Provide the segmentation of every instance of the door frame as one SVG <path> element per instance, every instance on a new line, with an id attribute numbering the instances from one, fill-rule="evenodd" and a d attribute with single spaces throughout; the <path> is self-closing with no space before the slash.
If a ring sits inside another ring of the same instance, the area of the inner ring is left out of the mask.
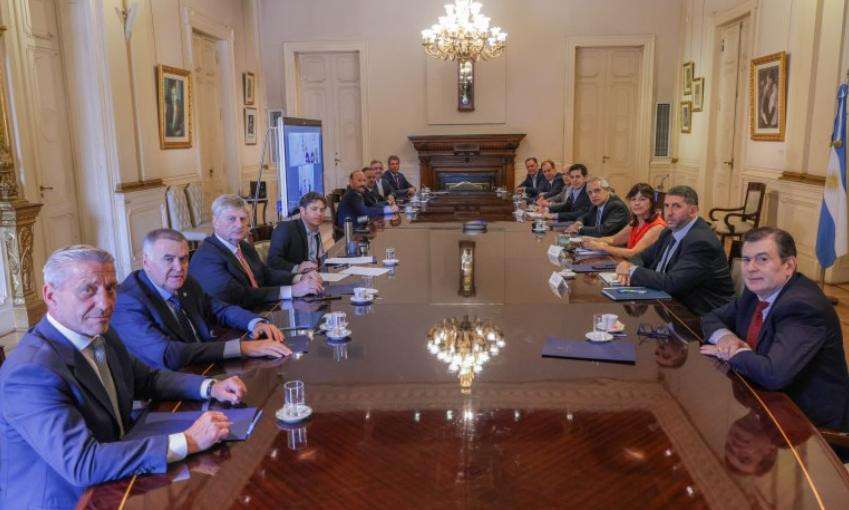
<path id="1" fill-rule="evenodd" d="M 748 16 L 750 23 L 749 38 L 748 43 L 750 51 L 753 51 L 758 29 L 755 22 L 755 12 L 758 0 L 747 0 L 746 2 L 727 10 L 713 15 L 706 40 L 710 42 L 705 62 L 705 75 L 711 78 L 704 97 L 703 111 L 708 112 L 707 135 L 706 142 L 699 162 L 700 170 L 697 183 L 705 196 L 703 201 L 705 210 L 716 205 L 713 193 L 713 169 L 717 163 L 713 155 L 716 143 L 715 130 L 718 115 L 712 106 L 718 99 L 718 73 L 713 72 L 717 67 L 719 55 L 716 50 L 720 43 L 719 38 L 720 28 Z M 739 161 L 734 161 L 736 176 L 735 182 L 730 182 L 729 186 L 735 187 L 739 193 L 742 187 L 744 166 L 746 160 L 748 119 L 748 90 L 738 91 L 742 96 L 743 120 L 740 129 L 740 144 L 734 151 L 739 154 Z M 743 82 L 748 84 L 748 76 Z"/>
<path id="2" fill-rule="evenodd" d="M 355 41 L 313 41 L 309 42 L 289 42 L 283 44 L 283 61 L 285 104 L 285 115 L 290 116 L 299 116 L 300 112 L 298 104 L 298 73 L 295 56 L 299 53 L 350 52 L 357 52 L 359 63 L 359 72 L 361 115 L 362 160 L 359 165 L 364 165 L 369 160 L 370 146 L 368 104 L 367 46 L 365 42 Z"/>
<path id="3" fill-rule="evenodd" d="M 572 36 L 567 38 L 566 47 L 565 105 L 563 138 L 564 142 L 563 155 L 564 162 L 573 162 L 575 121 L 575 77 L 577 52 L 579 48 L 603 47 L 638 47 L 642 49 L 637 117 L 636 144 L 637 180 L 647 181 L 649 177 L 649 165 L 652 153 L 652 138 L 654 82 L 655 36 L 651 35 L 617 36 Z"/>
<path id="4" fill-rule="evenodd" d="M 188 68 L 194 70 L 192 33 L 199 32 L 217 40 L 217 50 L 220 56 L 219 67 L 219 77 L 222 117 L 222 139 L 224 148 L 222 160 L 226 177 L 226 185 L 233 190 L 239 190 L 241 185 L 241 152 L 240 142 L 243 135 L 238 131 L 241 124 L 241 81 L 236 71 L 234 46 L 234 29 L 211 19 L 187 7 L 181 8 L 183 45 L 183 61 Z M 204 179 L 199 147 L 195 152 L 199 179 Z M 199 143 L 199 133 L 196 129 L 194 142 Z"/>

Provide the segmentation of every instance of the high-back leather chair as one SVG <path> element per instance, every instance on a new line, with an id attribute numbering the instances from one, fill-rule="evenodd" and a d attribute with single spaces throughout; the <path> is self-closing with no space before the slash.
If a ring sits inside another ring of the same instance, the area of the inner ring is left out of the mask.
<path id="1" fill-rule="evenodd" d="M 340 239 L 344 234 L 337 224 L 338 205 L 345 190 L 343 189 L 335 189 L 326 196 L 330 211 L 331 219 L 333 226 L 333 236 L 334 240 Z"/>
<path id="2" fill-rule="evenodd" d="M 761 213 L 766 187 L 764 183 L 756 182 L 748 182 L 746 190 L 745 202 L 741 207 L 731 208 L 714 208 L 709 211 L 709 218 L 714 222 L 714 228 L 723 245 L 726 238 L 741 239 L 744 233 L 759 226 Z M 722 224 L 717 223 L 722 219 Z"/>

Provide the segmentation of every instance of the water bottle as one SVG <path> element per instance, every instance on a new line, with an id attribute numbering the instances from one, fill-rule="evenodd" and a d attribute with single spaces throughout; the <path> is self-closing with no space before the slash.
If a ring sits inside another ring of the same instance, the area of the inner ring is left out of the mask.
<path id="1" fill-rule="evenodd" d="M 345 219 L 344 228 L 344 232 L 346 247 L 346 252 L 347 256 L 351 257 L 356 256 L 357 252 L 357 243 L 354 239 L 353 230 L 353 223 L 352 218 L 349 217 Z"/>

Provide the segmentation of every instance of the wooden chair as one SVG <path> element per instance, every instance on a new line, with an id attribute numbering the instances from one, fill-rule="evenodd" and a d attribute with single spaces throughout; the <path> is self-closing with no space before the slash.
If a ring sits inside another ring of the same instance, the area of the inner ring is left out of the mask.
<path id="1" fill-rule="evenodd" d="M 760 218 L 766 187 L 764 183 L 756 182 L 748 182 L 746 190 L 746 197 L 743 206 L 735 208 L 714 208 L 709 211 L 709 218 L 714 222 L 720 222 L 720 217 L 715 213 L 724 213 L 724 217 L 721 218 L 724 224 L 719 226 L 715 223 L 714 228 L 724 246 L 725 238 L 740 239 L 744 233 L 759 226 Z"/>
<path id="2" fill-rule="evenodd" d="M 662 215 L 664 210 L 664 202 L 666 193 L 662 191 L 655 191 L 654 195 L 655 201 L 655 209 L 658 213 Z"/>
<path id="3" fill-rule="evenodd" d="M 330 210 L 330 214 L 333 227 L 333 237 L 334 241 L 340 239 L 344 234 L 341 228 L 339 228 L 336 221 L 338 212 L 337 207 L 345 190 L 343 189 L 335 189 L 327 195 L 327 199 Z"/>
<path id="4" fill-rule="evenodd" d="M 740 296 L 745 287 L 745 283 L 742 274 L 742 240 L 736 239 L 731 241 L 728 259 L 728 263 L 736 296 Z"/>

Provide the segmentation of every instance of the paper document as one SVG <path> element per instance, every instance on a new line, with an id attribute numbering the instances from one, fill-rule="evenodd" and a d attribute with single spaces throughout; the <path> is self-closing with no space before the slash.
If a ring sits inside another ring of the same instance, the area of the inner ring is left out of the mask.
<path id="1" fill-rule="evenodd" d="M 340 257 L 328 258 L 325 260 L 325 264 L 333 264 L 340 265 L 345 264 L 349 265 L 364 264 L 370 264 L 375 262 L 374 257 L 370 256 L 365 256 L 361 257 Z"/>
<path id="2" fill-rule="evenodd" d="M 331 273 L 320 272 L 319 274 L 323 281 L 332 283 L 342 280 L 349 275 L 339 272 Z"/>
<path id="3" fill-rule="evenodd" d="M 574 251 L 575 255 L 581 257 L 605 256 L 607 256 L 607 252 L 599 250 L 593 250 L 581 248 L 576 248 Z"/>
<path id="4" fill-rule="evenodd" d="M 380 276 L 391 271 L 387 268 L 375 267 L 369 267 L 351 266 L 342 271 L 341 270 L 341 274 L 362 276 Z"/>

